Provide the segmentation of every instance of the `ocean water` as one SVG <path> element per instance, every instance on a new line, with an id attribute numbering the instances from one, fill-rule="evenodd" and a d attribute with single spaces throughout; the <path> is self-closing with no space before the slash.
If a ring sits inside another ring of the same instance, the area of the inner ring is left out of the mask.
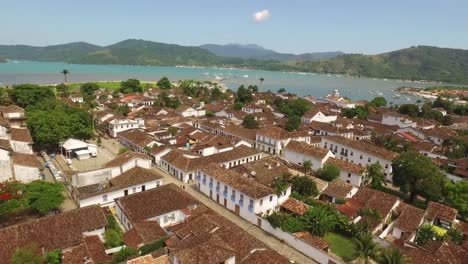
<path id="1" fill-rule="evenodd" d="M 431 84 L 415 83 L 409 83 L 401 81 L 364 78 L 356 78 L 332 75 L 324 75 L 308 73 L 297 73 L 242 69 L 196 68 L 152 66 L 106 65 L 93 65 L 71 64 L 56 62 L 12 61 L 6 63 L 0 63 L 0 86 L 24 83 L 45 84 L 63 83 L 63 76 L 60 72 L 64 69 L 68 69 L 70 73 L 67 78 L 69 82 L 105 81 L 124 80 L 132 78 L 149 81 L 156 81 L 165 75 L 172 81 L 185 79 L 208 80 L 215 80 L 221 78 L 223 83 L 228 87 L 235 90 L 242 84 L 247 85 L 254 84 L 259 86 L 262 91 L 270 90 L 274 91 L 284 87 L 288 92 L 292 92 L 302 96 L 311 95 L 317 97 L 324 97 L 336 88 L 342 95 L 354 100 L 370 100 L 377 96 L 383 96 L 390 102 L 397 104 L 413 102 L 416 98 L 405 95 L 397 96 L 395 89 L 401 86 L 427 86 Z M 264 82 L 260 85 L 259 79 L 263 76 Z"/>

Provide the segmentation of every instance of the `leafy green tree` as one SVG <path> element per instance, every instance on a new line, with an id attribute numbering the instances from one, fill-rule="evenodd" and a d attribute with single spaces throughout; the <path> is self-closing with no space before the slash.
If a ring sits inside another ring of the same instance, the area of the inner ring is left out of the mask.
<path id="1" fill-rule="evenodd" d="M 468 181 L 460 181 L 456 183 L 448 183 L 447 185 L 447 189 L 446 202 L 450 205 L 457 209 L 458 209 L 459 213 L 466 219 L 468 219 Z"/>
<path id="2" fill-rule="evenodd" d="M 156 85 L 160 88 L 163 89 L 171 89 L 171 83 L 167 77 L 162 77 L 157 83 Z"/>
<path id="3" fill-rule="evenodd" d="M 235 104 L 234 102 L 233 108 L 234 110 L 239 111 L 241 110 L 244 105 L 242 102 L 236 102 Z"/>
<path id="4" fill-rule="evenodd" d="M 312 169 L 312 162 L 309 160 L 307 160 L 303 162 L 302 167 L 303 170 L 306 176 Z"/>
<path id="5" fill-rule="evenodd" d="M 373 99 L 370 103 L 371 106 L 379 107 L 386 106 L 387 104 L 387 100 L 383 97 L 377 97 Z"/>
<path id="6" fill-rule="evenodd" d="M 63 203 L 64 199 L 63 191 L 63 187 L 61 184 L 42 181 L 34 181 L 26 185 L 25 192 L 25 196 L 28 201 L 29 205 L 33 208 L 44 214 L 56 209 Z"/>
<path id="7" fill-rule="evenodd" d="M 211 101 L 215 101 L 220 100 L 223 96 L 223 92 L 217 87 L 216 87 L 211 90 Z"/>
<path id="8" fill-rule="evenodd" d="M 311 103 L 306 100 L 302 98 L 297 98 L 299 99 L 289 100 L 280 100 L 278 101 L 279 105 L 278 106 L 281 112 L 282 113 L 289 117 L 294 115 L 299 116 L 299 117 L 304 115 L 307 111 L 311 109 Z"/>
<path id="9" fill-rule="evenodd" d="M 273 184 L 274 190 L 276 195 L 281 196 L 285 193 L 289 186 L 289 184 L 286 179 L 282 176 L 275 178 Z"/>
<path id="10" fill-rule="evenodd" d="M 420 245 L 424 245 L 428 242 L 434 240 L 438 240 L 438 241 L 442 240 L 442 237 L 438 235 L 436 231 L 432 228 L 432 225 L 428 224 L 424 224 L 418 228 L 416 235 L 416 239 L 415 240 L 416 244 Z"/>
<path id="11" fill-rule="evenodd" d="M 277 93 L 286 93 L 286 89 L 285 88 L 282 88 L 278 89 Z"/>
<path id="12" fill-rule="evenodd" d="M 372 163 L 374 164 L 367 165 L 366 168 L 367 177 L 371 182 L 371 186 L 374 188 L 378 188 L 383 186 L 381 185 L 386 185 L 384 171 L 383 167 L 378 163 Z"/>
<path id="13" fill-rule="evenodd" d="M 297 193 L 303 197 L 308 197 L 313 196 L 313 197 L 317 196 L 319 192 L 315 183 L 312 179 L 306 176 L 294 176 L 296 177 L 292 177 L 292 182 L 291 180 L 292 186 L 292 191 Z"/>
<path id="14" fill-rule="evenodd" d="M 298 116 L 294 115 L 289 117 L 286 124 L 285 129 L 290 132 L 295 131 L 299 128 L 301 122 L 301 118 Z"/>
<path id="15" fill-rule="evenodd" d="M 338 178 L 340 173 L 340 169 L 334 164 L 330 163 L 326 163 L 318 173 L 320 178 L 327 181 L 332 181 L 337 178 Z"/>
<path id="16" fill-rule="evenodd" d="M 374 243 L 373 237 L 370 233 L 366 233 L 357 238 L 354 239 L 356 246 L 356 250 L 358 257 L 364 261 L 364 263 L 368 264 L 371 263 L 370 259 L 375 259 L 377 256 L 379 248 L 378 249 L 378 245 L 375 241 Z"/>
<path id="17" fill-rule="evenodd" d="M 46 86 L 41 86 L 30 84 L 23 84 L 19 85 L 14 85 L 12 91 L 12 98 L 14 102 L 18 105 L 22 107 L 26 107 L 30 105 L 34 105 L 42 102 L 47 99 L 51 99 L 55 97 L 52 87 Z"/>
<path id="18" fill-rule="evenodd" d="M 104 236 L 105 242 L 107 247 L 112 248 L 120 246 L 123 244 L 122 235 L 117 232 L 116 230 L 110 228 L 105 231 Z"/>
<path id="19" fill-rule="evenodd" d="M 398 108 L 399 113 L 408 115 L 411 117 L 417 117 L 419 112 L 419 108 L 417 105 L 411 104 L 402 104 L 404 105 L 400 105 L 399 110 Z"/>
<path id="20" fill-rule="evenodd" d="M 382 252 L 377 258 L 377 263 L 380 264 L 404 264 L 408 263 L 398 248 L 394 247 L 387 249 L 382 251 Z"/>
<path id="21" fill-rule="evenodd" d="M 335 229 L 339 223 L 339 213 L 333 208 L 329 206 L 314 206 L 307 211 L 303 216 L 303 220 L 308 231 L 318 236 L 322 237 L 326 233 Z"/>
<path id="22" fill-rule="evenodd" d="M 256 85 L 250 85 L 248 86 L 248 90 L 249 90 L 253 93 L 257 93 L 258 91 L 258 86 Z"/>
<path id="23" fill-rule="evenodd" d="M 60 97 L 62 98 L 66 98 L 70 95 L 69 90 L 67 85 L 62 83 L 63 84 L 59 84 L 56 86 L 56 90 Z"/>
<path id="24" fill-rule="evenodd" d="M 207 110 L 205 115 L 207 116 L 205 117 L 213 117 L 216 115 L 211 111 Z"/>
<path id="25" fill-rule="evenodd" d="M 143 90 L 143 89 L 139 80 L 135 79 L 129 79 L 125 81 L 122 81 L 120 87 L 120 92 L 124 94 L 126 94 L 136 92 L 142 92 Z"/>
<path id="26" fill-rule="evenodd" d="M 175 136 L 177 134 L 178 130 L 178 129 L 179 128 L 175 127 L 172 126 L 168 128 L 168 132 L 172 135 L 170 136 Z"/>
<path id="27" fill-rule="evenodd" d="M 85 83 L 80 86 L 80 91 L 83 96 L 90 96 L 94 95 L 94 94 L 98 89 L 99 91 L 99 87 L 96 83 L 88 82 L 89 83 Z"/>
<path id="28" fill-rule="evenodd" d="M 265 77 L 260 77 L 259 79 L 260 83 L 260 87 L 261 86 L 265 79 L 263 78 Z"/>
<path id="29" fill-rule="evenodd" d="M 46 255 L 46 263 L 49 264 L 58 264 L 62 263 L 62 258 L 63 254 L 61 250 L 55 250 L 48 252 Z"/>
<path id="30" fill-rule="evenodd" d="M 242 85 L 238 88 L 238 89 L 236 93 L 236 102 L 247 103 L 251 102 L 253 100 L 252 91 L 244 87 L 246 86 Z"/>
<path id="31" fill-rule="evenodd" d="M 243 120 L 242 125 L 244 128 L 253 129 L 259 128 L 258 127 L 259 125 L 254 115 L 250 114 L 249 114 L 245 116 Z"/>
<path id="32" fill-rule="evenodd" d="M 128 259 L 133 256 L 136 256 L 138 253 L 138 251 L 132 248 L 128 247 L 122 247 L 122 249 L 114 255 L 113 263 L 117 264 L 122 263 L 123 263 Z"/>
<path id="33" fill-rule="evenodd" d="M 21 248 L 20 248 L 16 251 L 12 257 L 11 262 L 13 264 L 41 264 L 44 262 L 44 258 L 39 254 L 40 250 L 38 249 L 37 245 L 33 244 L 31 244 L 25 247 Z"/>
<path id="34" fill-rule="evenodd" d="M 427 157 L 415 151 L 405 151 L 392 162 L 393 174 L 393 181 L 395 185 L 399 187 L 402 192 L 410 194 L 410 202 L 414 201 L 419 194 L 427 199 L 436 201 L 442 199 L 445 183 L 445 178 L 436 165 Z"/>
<path id="35" fill-rule="evenodd" d="M 464 233 L 457 228 L 455 227 L 453 227 L 449 229 L 446 234 L 445 237 L 451 241 L 455 244 L 460 245 L 463 243 L 464 239 Z"/>

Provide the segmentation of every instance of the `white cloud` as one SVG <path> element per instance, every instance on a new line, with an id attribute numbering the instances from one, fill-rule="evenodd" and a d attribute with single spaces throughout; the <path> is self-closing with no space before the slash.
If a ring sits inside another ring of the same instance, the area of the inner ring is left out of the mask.
<path id="1" fill-rule="evenodd" d="M 260 23 L 265 21 L 270 18 L 270 13 L 268 9 L 263 9 L 265 10 L 262 10 L 253 14 L 253 18 L 255 22 Z"/>

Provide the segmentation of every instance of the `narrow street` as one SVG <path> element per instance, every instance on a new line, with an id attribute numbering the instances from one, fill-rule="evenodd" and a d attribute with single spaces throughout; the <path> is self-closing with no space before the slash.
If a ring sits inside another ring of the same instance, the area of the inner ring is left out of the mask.
<path id="1" fill-rule="evenodd" d="M 179 186 L 185 186 L 185 191 L 199 200 L 208 207 L 220 215 L 225 217 L 245 231 L 269 246 L 271 248 L 296 263 L 306 264 L 311 263 L 317 263 L 300 252 L 267 233 L 256 226 L 236 215 L 196 190 L 196 184 L 184 184 L 164 171 L 157 167 L 153 166 L 153 170 L 157 171 L 164 176 L 164 184 L 174 183 Z"/>

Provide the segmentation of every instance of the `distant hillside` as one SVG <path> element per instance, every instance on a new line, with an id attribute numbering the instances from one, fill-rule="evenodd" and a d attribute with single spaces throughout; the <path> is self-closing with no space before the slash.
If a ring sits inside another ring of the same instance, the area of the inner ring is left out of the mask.
<path id="1" fill-rule="evenodd" d="M 241 45 L 233 44 L 229 47 L 217 45 L 204 45 L 205 48 L 213 49 L 213 53 L 200 47 L 191 47 L 140 40 L 130 39 L 106 47 L 102 47 L 82 42 L 42 47 L 37 47 L 21 45 L 0 45 L 0 57 L 19 60 L 54 61 L 59 61 L 71 63 L 96 64 L 156 65 L 165 65 L 169 66 L 180 65 L 215 66 L 243 67 L 247 68 L 280 71 L 293 71 L 341 74 L 366 77 L 437 81 L 462 84 L 468 84 L 468 50 L 442 48 L 423 46 L 414 47 L 376 55 L 346 54 L 327 59 L 313 53 L 300 55 L 282 54 L 254 45 Z M 222 51 L 225 56 L 219 56 Z M 330 56 L 334 55 L 326 53 Z"/>
<path id="2" fill-rule="evenodd" d="M 223 57 L 230 57 L 248 59 L 268 60 L 285 61 L 292 61 L 315 60 L 326 59 L 335 57 L 339 55 L 345 54 L 341 52 L 328 52 L 308 53 L 296 55 L 297 54 L 279 53 L 272 50 L 266 49 L 260 46 L 253 44 L 242 45 L 240 44 L 230 44 L 224 45 L 210 44 L 206 44 L 199 47 L 202 48 L 216 55 Z"/>
<path id="3" fill-rule="evenodd" d="M 364 55 L 356 54 L 342 55 L 328 60 L 297 62 L 287 64 L 297 70 L 305 70 L 318 73 L 323 73 L 346 74 L 356 76 L 365 76 L 379 78 L 389 78 L 415 80 L 427 80 L 457 83 L 468 83 L 468 50 L 441 48 L 425 46 L 419 46 L 376 55 Z"/>
<path id="4" fill-rule="evenodd" d="M 0 57 L 0 63 L 6 63 L 7 62 L 6 58 Z"/>
<path id="5" fill-rule="evenodd" d="M 94 52 L 102 48 L 101 47 L 87 43 L 81 42 L 74 43 L 64 44 L 43 47 L 39 47 L 22 45 L 0 45 L 0 57 L 5 57 L 11 59 L 24 60 L 47 61 L 55 61 L 70 62 L 86 55 L 91 52 Z"/>

